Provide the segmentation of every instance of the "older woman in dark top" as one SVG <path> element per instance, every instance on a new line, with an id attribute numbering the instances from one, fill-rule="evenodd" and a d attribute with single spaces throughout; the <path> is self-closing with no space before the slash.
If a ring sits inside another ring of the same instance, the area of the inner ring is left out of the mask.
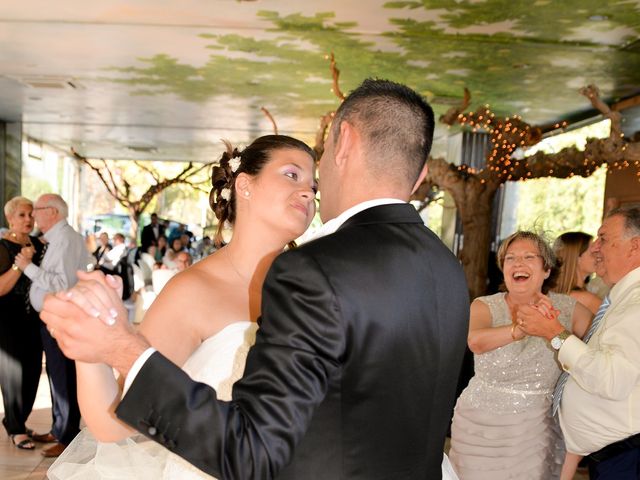
<path id="1" fill-rule="evenodd" d="M 29 290 L 30 282 L 14 262 L 16 255 L 21 252 L 26 258 L 39 260 L 43 247 L 39 240 L 29 235 L 34 225 L 32 214 L 33 206 L 31 201 L 23 197 L 15 197 L 7 202 L 4 208 L 4 212 L 9 224 L 9 230 L 0 240 L 0 310 L 1 314 L 0 327 L 0 387 L 2 391 L 5 414 L 3 424 L 14 445 L 20 449 L 31 450 L 35 448 L 25 423 L 31 412 L 36 395 L 41 368 L 42 356 L 42 348 L 39 330 L 39 318 L 36 312 L 31 308 L 29 300 Z"/>

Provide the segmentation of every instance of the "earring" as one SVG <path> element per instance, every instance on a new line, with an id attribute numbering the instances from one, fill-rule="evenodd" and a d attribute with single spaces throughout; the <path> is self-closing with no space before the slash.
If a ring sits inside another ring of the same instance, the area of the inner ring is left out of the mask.
<path id="1" fill-rule="evenodd" d="M 245 197 L 249 197 L 250 196 L 250 192 L 249 191 L 245 191 L 244 194 Z"/>

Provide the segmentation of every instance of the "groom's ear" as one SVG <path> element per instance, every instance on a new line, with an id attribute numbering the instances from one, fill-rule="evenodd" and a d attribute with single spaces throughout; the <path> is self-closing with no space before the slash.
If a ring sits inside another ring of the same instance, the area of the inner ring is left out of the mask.
<path id="1" fill-rule="evenodd" d="M 415 183 L 411 192 L 411 194 L 415 193 L 420 186 L 424 180 L 428 172 L 428 166 L 426 162 L 425 163 L 420 173 L 418 178 Z"/>
<path id="2" fill-rule="evenodd" d="M 334 160 L 337 167 L 344 168 L 348 163 L 350 158 L 352 158 L 359 147 L 359 135 L 355 128 L 347 121 L 343 120 L 340 125 L 339 136 L 334 151 Z"/>

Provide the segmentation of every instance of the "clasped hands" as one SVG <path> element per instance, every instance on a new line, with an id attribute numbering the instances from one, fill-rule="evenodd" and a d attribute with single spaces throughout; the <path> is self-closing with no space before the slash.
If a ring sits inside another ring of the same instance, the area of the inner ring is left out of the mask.
<path id="1" fill-rule="evenodd" d="M 22 247 L 20 252 L 16 256 L 14 260 L 15 265 L 17 265 L 20 270 L 24 271 L 29 264 L 30 264 L 34 254 L 35 250 L 33 246 L 29 244 L 29 245 Z"/>
<path id="2" fill-rule="evenodd" d="M 40 316 L 43 321 L 63 352 L 68 358 L 89 363 L 105 363 L 117 369 L 121 374 L 125 375 L 137 357 L 149 346 L 147 341 L 129 324 L 127 311 L 121 300 L 122 282 L 120 278 L 98 272 L 87 273 L 78 271 L 79 281 L 73 288 L 53 294 L 46 295 Z"/>
<path id="3" fill-rule="evenodd" d="M 549 339 L 552 338 L 560 325 L 558 319 L 560 311 L 554 307 L 548 297 L 540 293 L 536 302 L 532 304 L 519 306 L 516 315 L 515 323 L 516 327 L 527 335 L 542 337 Z"/>

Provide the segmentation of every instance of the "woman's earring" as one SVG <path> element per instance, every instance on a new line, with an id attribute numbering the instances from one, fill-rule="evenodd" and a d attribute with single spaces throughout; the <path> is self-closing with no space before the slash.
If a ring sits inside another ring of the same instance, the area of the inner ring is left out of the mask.
<path id="1" fill-rule="evenodd" d="M 249 191 L 245 191 L 244 194 L 245 197 L 249 197 L 250 196 L 250 192 Z"/>

